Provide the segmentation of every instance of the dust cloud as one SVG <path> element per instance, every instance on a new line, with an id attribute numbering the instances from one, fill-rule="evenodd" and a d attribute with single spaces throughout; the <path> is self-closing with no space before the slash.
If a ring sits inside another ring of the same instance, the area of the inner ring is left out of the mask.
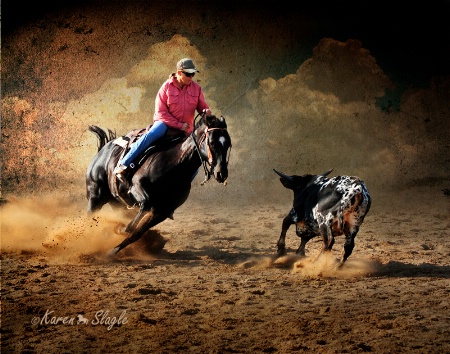
<path id="1" fill-rule="evenodd" d="M 114 210 L 107 206 L 101 211 L 94 215 L 88 215 L 85 210 L 85 206 L 73 201 L 68 201 L 58 194 L 50 194 L 39 198 L 25 197 L 15 198 L 1 207 L 2 229 L 1 248 L 3 252 L 39 254 L 45 255 L 53 263 L 76 263 L 88 256 L 93 259 L 107 261 L 106 254 L 108 250 L 114 247 L 125 238 L 113 231 L 119 225 L 124 225 L 129 222 L 129 217 L 122 211 Z M 148 253 L 146 259 L 150 259 Z M 133 254 L 139 258 L 139 254 Z"/>
<path id="2" fill-rule="evenodd" d="M 317 244 L 322 241 L 317 239 L 318 242 L 313 246 L 311 241 L 311 252 L 307 257 L 303 257 L 293 254 L 280 257 L 275 256 L 269 257 L 265 256 L 261 257 L 251 257 L 238 265 L 239 268 L 258 270 L 274 268 L 281 268 L 290 269 L 293 274 L 301 279 L 318 279 L 323 278 L 346 279 L 352 279 L 370 276 L 379 273 L 382 268 L 381 262 L 373 259 L 364 259 L 357 256 L 350 257 L 346 262 L 344 266 L 340 267 L 339 249 L 328 253 L 321 252 L 321 245 Z"/>
<path id="3" fill-rule="evenodd" d="M 306 277 L 319 277 L 345 279 L 349 279 L 369 276 L 377 273 L 381 267 L 381 263 L 371 259 L 364 259 L 357 257 L 350 257 L 345 263 L 345 271 L 343 268 L 339 268 L 339 260 L 335 255 L 328 253 L 320 253 L 303 260 L 299 260 L 294 263 L 293 268 L 293 273 Z"/>

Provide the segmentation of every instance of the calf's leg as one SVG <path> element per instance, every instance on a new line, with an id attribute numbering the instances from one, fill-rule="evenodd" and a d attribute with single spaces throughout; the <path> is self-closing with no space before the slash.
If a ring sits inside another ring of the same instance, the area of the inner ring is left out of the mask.
<path id="1" fill-rule="evenodd" d="M 331 251 L 333 246 L 335 242 L 335 239 L 332 233 L 331 227 L 325 223 L 319 226 L 321 227 L 319 228 L 321 235 L 323 239 L 323 251 Z"/>
<path id="2" fill-rule="evenodd" d="M 283 220 L 281 233 L 279 239 L 277 243 L 277 253 L 278 257 L 286 255 L 285 240 L 286 235 L 287 231 L 289 228 L 294 222 L 290 214 L 288 214 Z"/>
<path id="3" fill-rule="evenodd" d="M 342 265 L 348 258 L 351 255 L 354 248 L 354 240 L 359 230 L 359 227 L 356 227 L 352 230 L 347 232 L 345 238 L 346 236 L 346 239 L 344 245 L 344 251 L 343 258 L 341 262 Z"/>
<path id="4" fill-rule="evenodd" d="M 301 241 L 299 246 L 297 250 L 296 249 L 296 254 L 301 256 L 305 256 L 305 247 L 307 243 L 311 238 L 312 237 L 307 237 L 301 236 Z"/>
<path id="5" fill-rule="evenodd" d="M 316 235 L 306 232 L 298 227 L 298 225 L 296 225 L 296 232 L 297 236 L 301 238 L 301 241 L 299 246 L 297 250 L 296 249 L 296 254 L 301 256 L 305 256 L 305 247 L 308 241 L 314 237 L 316 236 Z"/>

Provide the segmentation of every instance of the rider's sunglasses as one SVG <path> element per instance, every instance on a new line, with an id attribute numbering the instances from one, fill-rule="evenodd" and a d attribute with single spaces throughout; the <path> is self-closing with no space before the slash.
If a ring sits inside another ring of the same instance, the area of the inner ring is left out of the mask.
<path id="1" fill-rule="evenodd" d="M 189 73 L 182 71 L 183 74 L 188 77 L 194 77 L 195 73 Z"/>

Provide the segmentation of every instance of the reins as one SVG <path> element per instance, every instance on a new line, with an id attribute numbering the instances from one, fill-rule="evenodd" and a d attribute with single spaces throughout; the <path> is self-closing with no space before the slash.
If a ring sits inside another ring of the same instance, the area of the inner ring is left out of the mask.
<path id="1" fill-rule="evenodd" d="M 202 185 L 207 182 L 210 178 L 210 172 L 207 170 L 205 161 L 203 159 L 201 155 L 200 149 L 198 144 L 196 140 L 194 135 L 195 129 L 191 132 L 191 136 L 193 140 L 200 159 L 202 163 L 204 169 L 205 175 L 205 180 L 200 184 Z M 195 120 L 202 114 L 198 113 L 196 117 L 194 119 L 194 126 L 195 124 Z"/>

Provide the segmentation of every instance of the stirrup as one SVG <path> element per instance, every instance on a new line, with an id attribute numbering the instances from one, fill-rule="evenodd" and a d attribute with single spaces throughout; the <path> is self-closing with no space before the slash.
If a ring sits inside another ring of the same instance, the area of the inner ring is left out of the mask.
<path id="1" fill-rule="evenodd" d="M 119 181 L 123 183 L 127 183 L 127 181 L 123 172 L 118 172 L 120 173 L 116 173 L 115 176 Z"/>

